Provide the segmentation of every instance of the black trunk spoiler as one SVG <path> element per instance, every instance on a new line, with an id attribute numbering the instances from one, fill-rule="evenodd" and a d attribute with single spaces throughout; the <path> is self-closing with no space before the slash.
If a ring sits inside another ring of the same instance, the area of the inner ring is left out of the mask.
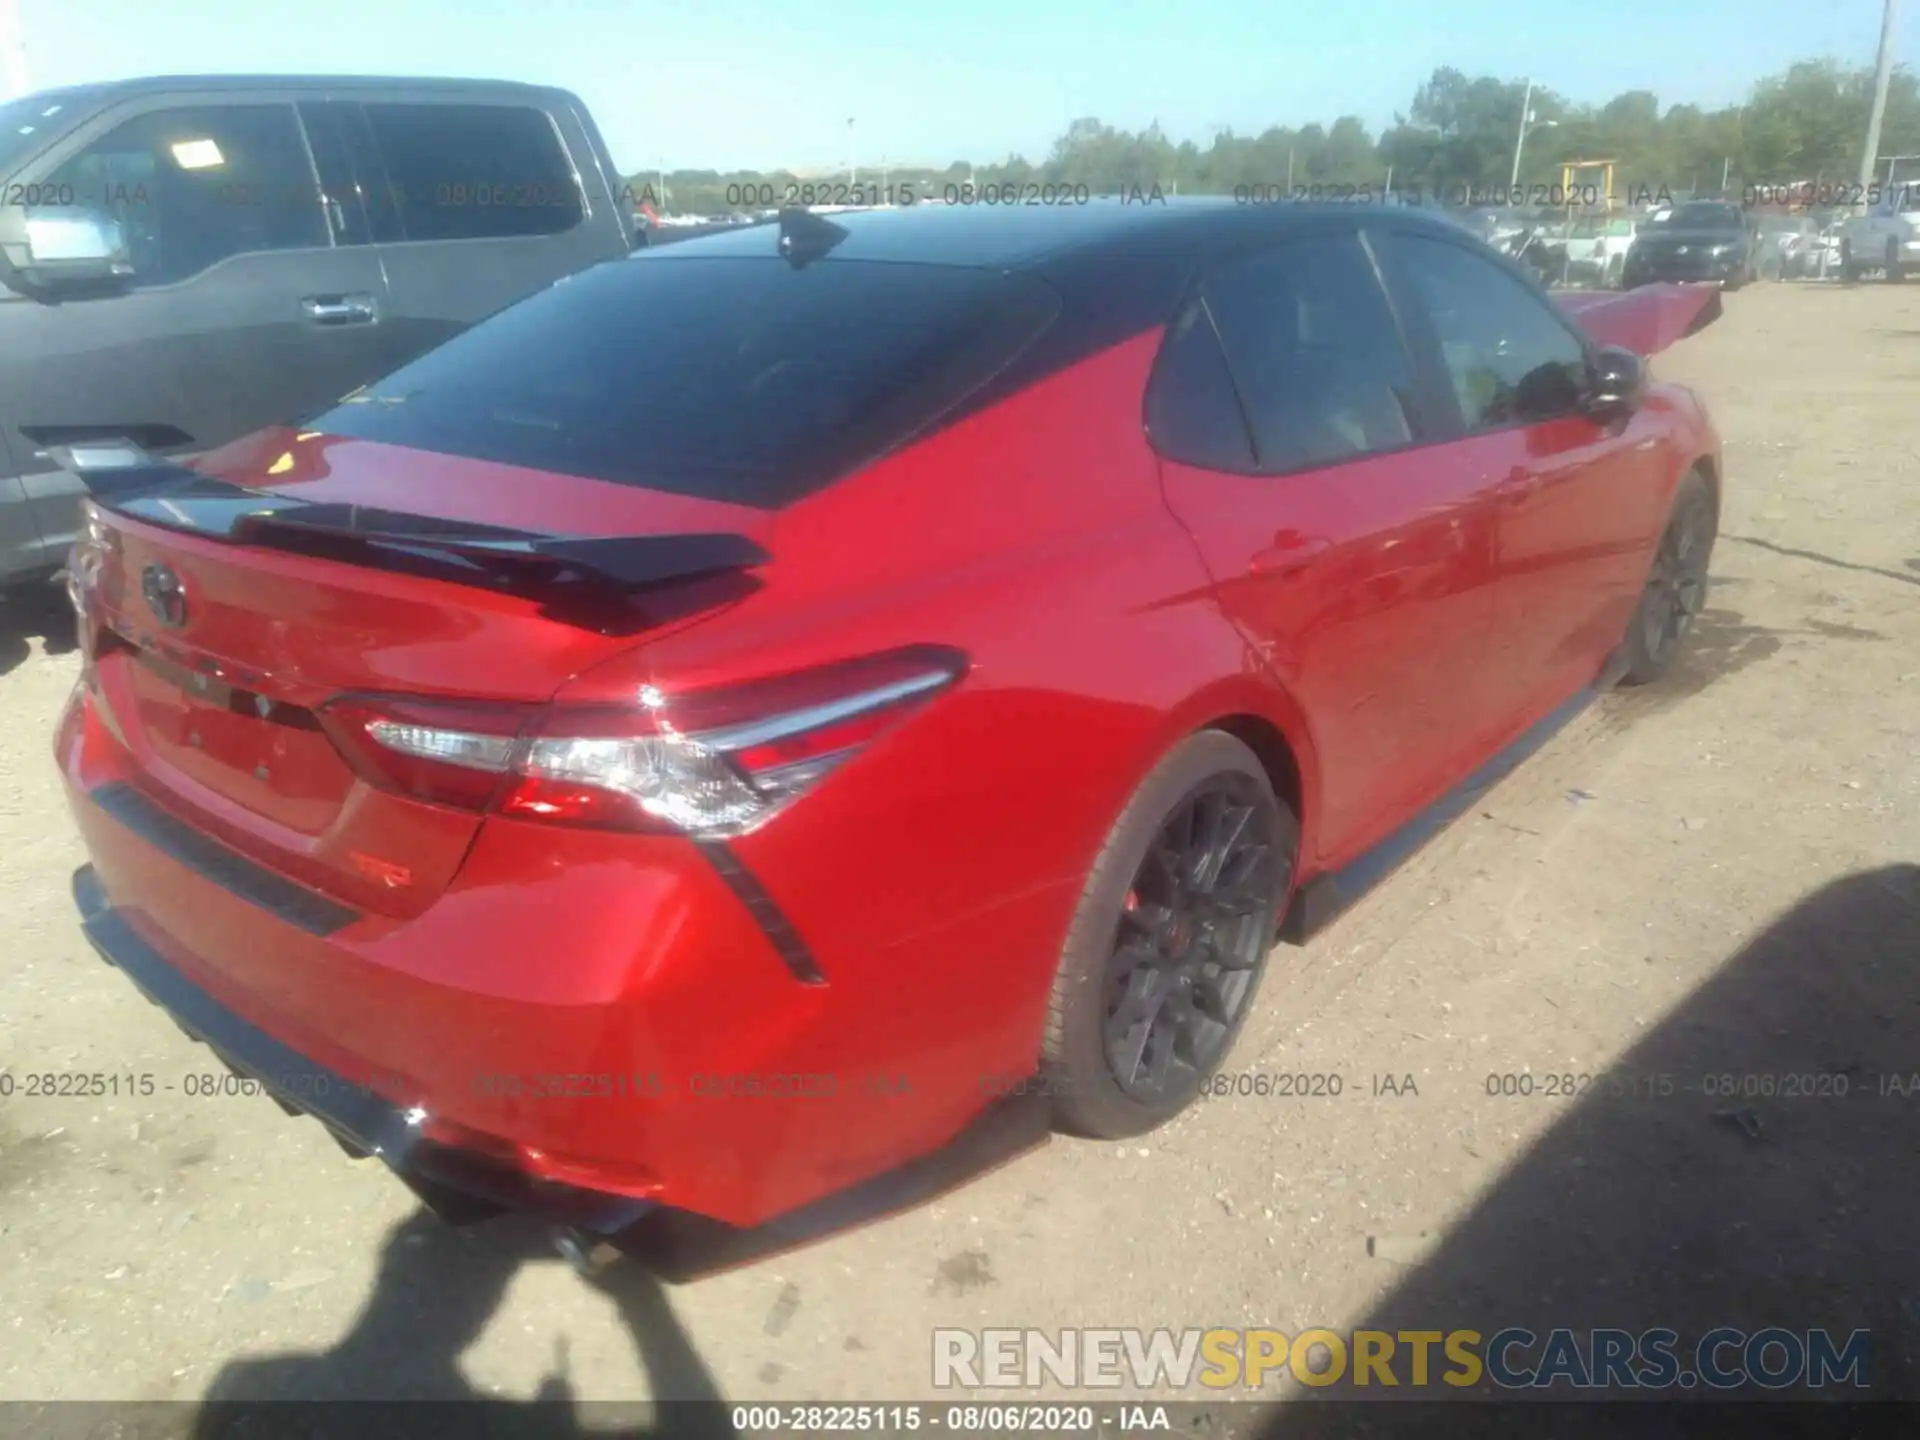
<path id="1" fill-rule="evenodd" d="M 629 592 L 670 582 L 768 564 L 771 555 L 750 537 L 732 533 L 578 536 L 533 532 L 334 501 L 308 501 L 280 491 L 236 485 L 184 466 L 147 456 L 128 444 L 58 447 L 48 455 L 83 481 L 95 506 L 152 525 L 237 543 L 334 554 L 353 549 L 458 561 L 490 575 L 562 578 L 569 573 L 603 586 Z"/>
<path id="2" fill-rule="evenodd" d="M 1647 358 L 1694 334 L 1722 317 L 1722 302 L 1718 287 L 1704 284 L 1659 283 L 1621 292 L 1554 292 L 1555 301 L 1600 344 L 1625 347 Z"/>

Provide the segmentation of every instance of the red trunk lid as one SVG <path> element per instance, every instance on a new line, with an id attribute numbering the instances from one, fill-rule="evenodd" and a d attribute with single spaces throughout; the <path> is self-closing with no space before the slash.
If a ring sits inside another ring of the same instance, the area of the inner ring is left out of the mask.
<path id="1" fill-rule="evenodd" d="M 400 916 L 418 913 L 449 883 L 472 841 L 478 816 L 370 786 L 351 769 L 314 717 L 324 701 L 351 692 L 543 702 L 571 677 L 653 632 L 714 612 L 731 592 L 686 581 L 670 614 L 665 605 L 597 628 L 522 594 L 352 562 L 245 544 L 155 525 L 106 511 L 94 623 L 97 683 L 156 801 L 265 864 L 360 907 Z M 197 469 L 235 484 L 443 519 L 576 536 L 730 533 L 765 541 L 769 513 L 727 503 L 334 437 L 276 429 L 203 457 Z M 181 624 L 166 624 L 142 583 L 161 566 L 178 577 L 186 610 Z"/>

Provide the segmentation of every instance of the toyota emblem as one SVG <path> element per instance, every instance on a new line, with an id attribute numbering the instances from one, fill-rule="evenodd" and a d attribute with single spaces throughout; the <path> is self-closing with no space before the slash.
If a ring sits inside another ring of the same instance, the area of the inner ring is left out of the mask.
<path id="1" fill-rule="evenodd" d="M 163 563 L 146 566 L 142 576 L 142 593 L 150 610 L 163 625 L 173 629 L 181 628 L 187 620 L 187 603 L 185 586 L 176 572 Z"/>

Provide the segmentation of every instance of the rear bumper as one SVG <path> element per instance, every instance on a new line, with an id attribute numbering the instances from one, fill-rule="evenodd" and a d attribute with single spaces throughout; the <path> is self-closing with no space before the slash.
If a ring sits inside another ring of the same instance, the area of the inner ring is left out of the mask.
<path id="1" fill-rule="evenodd" d="M 980 957 L 1019 956 L 1050 945 L 1065 894 L 1050 889 L 934 926 L 903 944 L 866 953 L 837 946 L 820 955 L 824 984 L 799 977 L 749 882 L 682 840 L 506 824 L 484 827 L 454 883 L 414 919 L 363 913 L 311 892 L 211 839 L 134 762 L 80 689 L 63 717 L 54 748 L 91 863 L 75 890 L 89 940 L 188 1031 L 290 1108 L 317 1117 L 354 1152 L 376 1154 L 433 1204 L 465 1200 L 544 1214 L 600 1232 L 656 1207 L 752 1228 L 945 1147 L 1035 1064 L 1047 973 L 1036 965 L 1033 1004 L 1007 991 L 980 993 Z"/>
<path id="2" fill-rule="evenodd" d="M 122 972 L 149 1002 L 166 1011 L 189 1037 L 207 1046 L 230 1070 L 254 1082 L 289 1113 L 318 1119 L 350 1155 L 382 1159 L 432 1209 L 453 1223 L 463 1223 L 506 1211 L 525 1213 L 601 1234 L 618 1234 L 655 1208 L 650 1202 L 537 1179 L 504 1164 L 429 1139 L 423 1129 L 425 1110 L 401 1107 L 292 1049 L 223 1005 L 176 970 L 112 908 L 92 866 L 76 871 L 71 886 L 85 937 L 102 958 Z"/>

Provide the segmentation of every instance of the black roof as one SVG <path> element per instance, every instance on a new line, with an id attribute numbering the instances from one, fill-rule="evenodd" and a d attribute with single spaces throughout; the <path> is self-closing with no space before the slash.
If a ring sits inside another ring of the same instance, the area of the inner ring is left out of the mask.
<path id="1" fill-rule="evenodd" d="M 1104 198 L 1071 205 L 918 204 L 893 208 L 814 214 L 847 232 L 823 257 L 825 261 L 870 261 L 955 265 L 1046 273 L 1097 253 L 1110 258 L 1198 256 L 1219 247 L 1270 237 L 1285 229 L 1368 222 L 1460 233 L 1458 227 L 1414 207 L 1287 203 L 1243 204 L 1227 197 L 1183 197 L 1160 200 Z M 779 224 L 768 222 L 728 229 L 636 253 L 634 260 L 687 260 L 776 256 Z"/>
<path id="2" fill-rule="evenodd" d="M 971 267 L 1034 277 L 1048 284 L 1060 300 L 1057 318 L 1019 360 L 973 396 L 967 405 L 981 406 L 1097 352 L 1173 320 L 1196 275 L 1213 263 L 1291 233 L 1361 227 L 1438 233 L 1480 246 L 1456 224 L 1414 207 L 1349 204 L 1240 204 L 1227 197 L 1183 198 L 1163 203 L 1108 199 L 1070 206 L 929 205 L 811 215 L 793 225 L 797 243 L 826 220 L 846 234 L 807 265 L 884 264 Z M 770 263 L 779 260 L 782 224 L 774 221 L 640 250 L 612 265 Z"/>

